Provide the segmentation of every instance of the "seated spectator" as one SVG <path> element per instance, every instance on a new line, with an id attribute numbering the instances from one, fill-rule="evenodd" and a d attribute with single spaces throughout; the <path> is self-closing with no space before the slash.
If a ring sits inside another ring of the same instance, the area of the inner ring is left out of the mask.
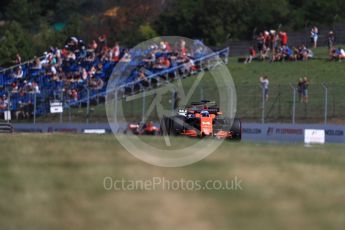
<path id="1" fill-rule="evenodd" d="M 41 70 L 42 69 L 42 65 L 40 60 L 37 56 L 34 60 L 33 66 L 32 69 L 37 70 Z"/>
<path id="2" fill-rule="evenodd" d="M 293 55 L 293 50 L 288 47 L 289 46 L 284 46 L 282 49 L 283 59 L 286 60 L 294 60 Z"/>
<path id="3" fill-rule="evenodd" d="M 339 47 L 340 48 L 335 49 L 333 56 L 334 61 L 335 60 L 338 60 L 340 62 L 343 60 L 341 59 L 345 59 L 345 52 L 343 48 Z"/>
<path id="4" fill-rule="evenodd" d="M 19 81 L 15 82 L 14 81 L 11 85 L 12 89 L 11 92 L 13 93 L 17 93 L 19 89 L 18 84 L 19 86 Z"/>
<path id="5" fill-rule="evenodd" d="M 156 61 L 156 56 L 154 52 L 152 52 L 154 51 L 150 52 L 149 57 L 144 59 L 143 60 L 144 63 L 150 68 L 152 68 L 154 64 Z"/>
<path id="6" fill-rule="evenodd" d="M 89 46 L 90 52 L 95 52 L 97 49 L 98 45 L 96 41 L 94 39 Z"/>
<path id="7" fill-rule="evenodd" d="M 6 110 L 7 109 L 7 105 L 4 104 L 6 103 L 4 103 L 2 98 L 0 98 L 0 110 Z"/>
<path id="8" fill-rule="evenodd" d="M 179 56 L 183 57 L 181 58 L 185 58 L 187 57 L 187 53 L 186 42 L 182 39 L 181 38 L 180 45 Z"/>
<path id="9" fill-rule="evenodd" d="M 82 59 L 86 58 L 87 54 L 87 52 L 85 46 L 82 46 L 78 53 L 77 57 L 80 59 Z"/>
<path id="10" fill-rule="evenodd" d="M 171 52 L 172 50 L 169 42 L 165 40 L 164 42 L 165 46 L 165 51 L 167 52 Z"/>
<path id="11" fill-rule="evenodd" d="M 254 48 L 255 47 L 250 47 L 249 50 L 249 55 L 246 59 L 244 63 L 244 64 L 251 63 L 253 58 L 257 57 L 256 56 L 256 52 Z"/>
<path id="12" fill-rule="evenodd" d="M 89 85 L 92 90 L 99 90 L 103 88 L 104 84 L 103 80 L 99 78 L 94 78 L 90 80 Z"/>
<path id="13" fill-rule="evenodd" d="M 129 49 L 126 49 L 124 54 L 121 60 L 121 62 L 130 62 L 131 60 L 131 55 L 128 50 Z"/>
<path id="14" fill-rule="evenodd" d="M 302 60 L 306 61 L 310 59 L 309 58 L 313 56 L 312 52 L 309 48 L 308 50 L 303 44 L 300 48 L 300 57 L 302 57 Z"/>
<path id="15" fill-rule="evenodd" d="M 6 96 L 7 95 L 2 95 L 4 96 L 0 97 L 0 110 L 7 110 L 8 106 L 8 102 L 9 102 Z"/>
<path id="16" fill-rule="evenodd" d="M 101 62 L 107 61 L 111 61 L 113 59 L 112 55 L 113 57 L 113 50 L 109 48 L 106 46 L 105 45 L 100 55 L 101 56 L 100 61 L 101 59 Z"/>
<path id="17" fill-rule="evenodd" d="M 85 60 L 86 61 L 91 63 L 95 61 L 96 57 L 95 53 L 93 52 L 89 52 Z"/>
<path id="18" fill-rule="evenodd" d="M 79 100 L 78 99 L 78 93 L 76 89 L 71 89 L 67 90 L 67 95 L 69 96 L 70 100 L 75 101 Z"/>
<path id="19" fill-rule="evenodd" d="M 22 118 L 24 119 L 28 117 L 25 113 L 25 105 L 26 104 L 22 103 L 22 101 L 19 101 L 17 107 L 18 108 L 16 112 L 15 111 L 16 120 L 20 119 L 18 118 Z"/>
<path id="20" fill-rule="evenodd" d="M 43 55 L 43 60 L 42 58 L 41 63 L 44 67 L 45 66 L 51 62 L 53 58 L 53 54 L 52 53 L 44 52 Z"/>
<path id="21" fill-rule="evenodd" d="M 140 70 L 138 74 L 138 80 L 140 80 L 140 84 L 145 87 L 147 87 L 149 84 L 149 82 L 145 75 L 144 71 L 142 70 Z"/>
<path id="22" fill-rule="evenodd" d="M 194 73 L 195 70 L 196 72 L 196 67 L 194 61 L 191 59 L 189 59 L 189 61 L 185 63 L 184 68 L 187 73 Z"/>
<path id="23" fill-rule="evenodd" d="M 165 42 L 163 41 L 161 41 L 159 45 L 159 49 L 163 52 L 167 51 L 166 50 L 166 46 L 167 47 Z"/>
<path id="24" fill-rule="evenodd" d="M 67 56 L 66 59 L 66 60 L 70 62 L 71 61 L 75 61 L 76 60 L 76 56 L 75 53 L 70 51 Z"/>
<path id="25" fill-rule="evenodd" d="M 159 59 L 158 57 L 158 60 L 156 64 L 154 64 L 153 68 L 156 69 L 166 69 L 170 67 L 170 62 L 168 58 L 163 56 L 162 55 Z"/>
<path id="26" fill-rule="evenodd" d="M 67 49 L 68 48 L 69 50 L 74 52 L 74 51 L 78 49 L 79 41 L 79 39 L 77 37 L 73 36 L 72 36 L 66 41 L 65 45 Z"/>
<path id="27" fill-rule="evenodd" d="M 19 68 L 18 66 L 13 74 L 13 78 L 18 79 L 22 79 L 23 77 L 23 71 L 21 66 L 19 66 Z"/>
<path id="28" fill-rule="evenodd" d="M 283 53 L 283 48 L 279 45 L 275 50 L 274 54 L 272 54 L 272 57 L 271 61 L 274 62 L 278 61 L 282 61 L 284 56 Z"/>

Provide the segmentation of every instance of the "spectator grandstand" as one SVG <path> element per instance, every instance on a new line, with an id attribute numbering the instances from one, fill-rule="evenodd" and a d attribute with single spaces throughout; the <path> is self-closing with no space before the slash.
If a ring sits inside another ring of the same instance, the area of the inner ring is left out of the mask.
<path id="1" fill-rule="evenodd" d="M 46 114 L 50 108 L 50 102 L 57 100 L 63 102 L 64 107 L 79 106 L 86 101 L 105 96 L 107 83 L 116 64 L 123 68 L 123 75 L 117 77 L 117 85 L 126 94 L 132 94 L 144 89 L 158 86 L 163 83 L 172 80 L 177 76 L 188 76 L 208 67 L 201 64 L 201 60 L 220 54 L 227 58 L 229 50 L 226 49 L 211 55 L 205 50 L 201 41 L 197 40 L 188 48 L 184 40 L 180 40 L 176 45 L 164 40 L 141 50 L 129 50 L 119 46 L 118 42 L 111 48 L 107 43 L 107 35 L 102 35 L 88 45 L 80 38 L 73 36 L 68 39 L 63 48 L 52 47 L 40 57 L 35 57 L 32 61 L 21 62 L 19 53 L 16 58 L 16 65 L 9 68 L 0 70 L 0 114 L 9 109 L 16 119 L 27 118 Z M 128 72 L 127 67 L 132 67 Z"/>

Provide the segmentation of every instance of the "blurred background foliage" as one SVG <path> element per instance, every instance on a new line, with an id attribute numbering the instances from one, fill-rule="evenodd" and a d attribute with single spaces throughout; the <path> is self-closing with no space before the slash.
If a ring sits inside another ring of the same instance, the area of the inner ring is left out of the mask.
<path id="1" fill-rule="evenodd" d="M 178 35 L 193 38 L 202 38 L 209 45 L 220 45 L 229 40 L 250 39 L 254 28 L 259 31 L 265 29 L 276 29 L 280 23 L 285 30 L 294 30 L 303 28 L 307 25 L 331 25 L 335 22 L 343 21 L 345 17 L 345 6 L 340 0 L 209 0 L 91 0 L 0 0 L 0 63 L 3 67 L 11 61 L 18 51 L 24 60 L 40 55 L 51 46 L 61 47 L 69 36 L 78 36 L 89 42 L 102 34 L 108 35 L 109 46 L 118 41 L 127 46 L 131 46 L 143 40 L 160 35 Z"/>

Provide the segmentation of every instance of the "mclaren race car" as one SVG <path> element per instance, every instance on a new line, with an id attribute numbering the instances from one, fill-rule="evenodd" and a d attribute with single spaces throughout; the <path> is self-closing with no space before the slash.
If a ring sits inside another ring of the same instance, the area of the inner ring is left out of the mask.
<path id="1" fill-rule="evenodd" d="M 221 139 L 241 140 L 241 136 L 242 132 L 241 123 L 240 119 L 236 118 L 232 119 L 223 116 L 215 102 L 205 101 L 193 103 L 189 106 L 184 109 L 180 109 L 178 115 L 170 117 L 165 117 L 161 120 L 160 125 L 161 134 L 166 135 L 180 135 L 192 137 L 203 137 L 210 136 Z"/>
<path id="2" fill-rule="evenodd" d="M 131 133 L 135 135 L 158 135 L 160 131 L 160 129 L 154 125 L 155 124 L 151 121 L 148 122 L 144 124 L 136 123 L 128 124 L 128 126 L 126 130 L 125 129 L 125 134 Z"/>

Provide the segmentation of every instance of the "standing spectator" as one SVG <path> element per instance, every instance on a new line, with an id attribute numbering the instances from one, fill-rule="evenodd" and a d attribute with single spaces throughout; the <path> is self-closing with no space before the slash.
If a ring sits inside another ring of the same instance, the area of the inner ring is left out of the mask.
<path id="1" fill-rule="evenodd" d="M 269 89 L 269 81 L 267 76 L 265 75 L 261 77 L 260 76 L 260 81 L 263 91 L 265 100 L 267 101 L 269 97 L 268 93 Z"/>
<path id="2" fill-rule="evenodd" d="M 266 31 L 268 30 L 264 31 L 264 45 L 265 47 L 263 48 L 269 49 L 270 47 L 270 35 L 268 31 Z"/>
<path id="3" fill-rule="evenodd" d="M 307 77 L 304 77 L 303 82 L 302 89 L 303 101 L 304 103 L 308 103 L 309 98 L 308 97 L 308 92 L 309 82 Z"/>
<path id="4" fill-rule="evenodd" d="M 116 42 L 114 47 L 113 48 L 113 60 L 114 62 L 118 62 L 120 59 L 120 47 L 118 42 Z"/>
<path id="5" fill-rule="evenodd" d="M 300 78 L 297 85 L 297 89 L 299 98 L 299 101 L 302 102 L 303 100 L 303 86 L 304 82 L 302 78 Z"/>
<path id="6" fill-rule="evenodd" d="M 21 54 L 17 53 L 14 60 L 12 62 L 16 65 L 17 65 L 21 64 L 22 60 L 20 55 Z"/>
<path id="7" fill-rule="evenodd" d="M 271 60 L 272 61 L 274 61 L 275 57 L 276 50 L 278 47 L 278 41 L 279 37 L 276 32 L 275 30 L 270 30 L 270 47 L 272 51 Z"/>
<path id="8" fill-rule="evenodd" d="M 312 26 L 311 33 L 311 41 L 313 45 L 313 48 L 317 48 L 318 39 L 319 33 L 318 34 L 318 29 L 315 25 L 313 28 Z"/>
<path id="9" fill-rule="evenodd" d="M 260 33 L 258 37 L 256 39 L 257 43 L 257 47 L 260 54 L 260 58 L 262 58 L 263 55 L 262 55 L 264 48 L 265 44 L 264 44 L 265 42 L 265 38 L 263 33 Z"/>
<path id="10" fill-rule="evenodd" d="M 107 36 L 104 34 L 103 34 L 99 36 L 97 40 L 98 40 L 98 47 L 96 49 L 96 53 L 100 53 L 107 44 Z"/>
<path id="11" fill-rule="evenodd" d="M 249 55 L 246 59 L 244 63 L 244 64 L 251 63 L 253 58 L 257 57 L 256 56 L 256 52 L 254 48 L 255 47 L 250 47 L 249 50 Z"/>
<path id="12" fill-rule="evenodd" d="M 288 42 L 288 37 L 286 32 L 281 31 L 280 33 L 279 31 L 279 36 L 281 44 L 281 46 L 287 46 Z"/>
<path id="13" fill-rule="evenodd" d="M 328 36 L 328 47 L 329 51 L 331 51 L 335 44 L 335 35 L 333 31 L 331 31 L 333 30 L 329 31 Z"/>

